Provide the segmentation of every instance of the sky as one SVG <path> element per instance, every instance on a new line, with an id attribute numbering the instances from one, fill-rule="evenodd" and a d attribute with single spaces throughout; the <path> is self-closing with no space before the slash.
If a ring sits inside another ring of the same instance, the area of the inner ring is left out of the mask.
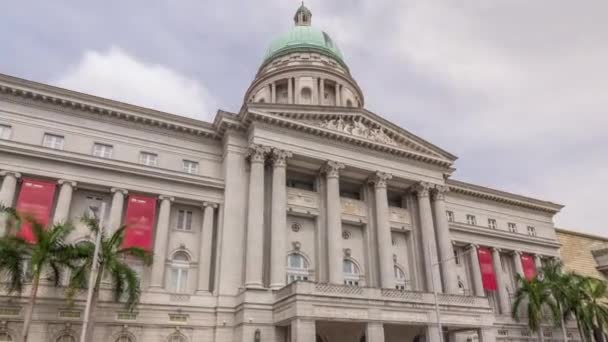
<path id="1" fill-rule="evenodd" d="M 313 12 L 312 24 L 328 32 L 339 45 L 355 79 L 364 91 L 367 108 L 459 157 L 453 178 L 566 205 L 555 221 L 559 227 L 608 236 L 606 221 L 608 184 L 608 24 L 608 2 L 604 0 L 460 0 L 306 0 L 306 4 Z M 40 1 L 22 0 L 3 7 L 0 17 L 1 44 L 0 73 L 16 76 L 204 120 L 211 121 L 218 108 L 237 112 L 270 41 L 293 26 L 292 17 L 300 2 L 293 0 L 222 0 Z"/>

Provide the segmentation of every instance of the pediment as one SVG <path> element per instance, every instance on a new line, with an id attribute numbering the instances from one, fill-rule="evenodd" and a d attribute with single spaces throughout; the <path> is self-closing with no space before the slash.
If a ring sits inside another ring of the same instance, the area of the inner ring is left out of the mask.
<path id="1" fill-rule="evenodd" d="M 447 166 L 452 164 L 456 157 L 419 137 L 369 111 L 357 109 L 338 111 L 334 109 L 330 111 L 316 111 L 312 110 L 300 111 L 292 109 L 287 110 L 283 109 L 258 106 L 248 108 L 248 120 L 259 120 L 286 127 L 302 130 L 309 133 L 361 145 L 375 149 L 404 155 Z"/>

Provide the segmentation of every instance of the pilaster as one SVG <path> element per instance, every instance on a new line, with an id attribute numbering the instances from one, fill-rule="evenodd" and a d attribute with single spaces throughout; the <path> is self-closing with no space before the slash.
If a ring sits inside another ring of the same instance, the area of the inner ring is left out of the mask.
<path id="1" fill-rule="evenodd" d="M 271 223 L 271 247 L 270 252 L 271 274 L 270 287 L 274 289 L 278 289 L 284 286 L 286 282 L 286 276 L 285 272 L 286 266 L 286 245 L 287 241 L 286 230 L 287 223 L 286 214 L 286 204 L 287 200 L 286 187 L 286 167 L 287 159 L 292 157 L 292 152 L 281 150 L 276 148 L 271 151 L 271 156 L 273 164 L 272 185 L 272 200 Z"/>
<path id="2" fill-rule="evenodd" d="M 386 246 L 392 246 L 392 236 L 389 221 L 389 212 L 387 190 L 387 181 L 391 179 L 393 175 L 383 172 L 376 172 L 373 176 L 369 178 L 368 182 L 374 186 L 375 196 L 375 207 L 377 235 L 377 252 L 379 257 L 380 275 L 380 284 L 382 288 L 395 288 L 394 263 L 392 250 Z"/>
<path id="3" fill-rule="evenodd" d="M 341 206 L 339 188 L 339 171 L 345 167 L 342 163 L 332 161 L 328 161 L 323 165 L 321 172 L 326 176 L 326 199 L 327 221 L 326 227 L 327 229 L 327 238 L 330 243 L 327 244 L 328 250 L 328 263 L 329 283 L 342 284 L 344 280 L 343 275 L 343 266 L 342 235 Z"/>
<path id="4" fill-rule="evenodd" d="M 446 215 L 445 194 L 450 189 L 446 186 L 440 185 L 436 185 L 433 190 L 433 197 L 434 217 L 440 264 L 441 273 L 443 281 L 443 287 L 445 292 L 453 294 L 458 293 L 458 285 L 452 243 L 450 235 L 449 227 Z"/>

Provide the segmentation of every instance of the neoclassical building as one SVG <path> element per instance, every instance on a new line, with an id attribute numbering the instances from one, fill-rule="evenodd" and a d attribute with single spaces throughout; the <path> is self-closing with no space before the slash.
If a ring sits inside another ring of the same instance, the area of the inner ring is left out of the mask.
<path id="1" fill-rule="evenodd" d="M 219 110 L 213 122 L 200 121 L 8 76 L 0 75 L 0 203 L 32 212 L 45 222 L 72 222 L 77 226 L 70 240 L 94 239 L 79 220 L 85 214 L 98 213 L 109 231 L 127 224 L 126 243 L 151 249 L 155 259 L 151 268 L 131 263 L 141 276 L 142 302 L 131 313 L 112 301 L 108 283 L 96 312 L 94 341 L 123 342 L 269 341 L 280 342 L 441 341 L 536 341 L 526 325 L 509 318 L 516 273 L 530 278 L 544 261 L 558 256 L 560 246 L 552 219 L 562 205 L 454 180 L 456 156 L 365 109 L 364 93 L 352 76 L 341 51 L 328 34 L 311 25 L 312 14 L 304 5 L 297 10 L 294 27 L 271 44 L 237 114 Z M 42 284 L 30 335 L 33 341 L 66 342 L 78 340 L 82 320 L 83 296 L 71 307 L 64 301 L 64 288 Z M 19 341 L 27 292 L 23 294 L 0 297 L 0 341 Z M 560 333 L 549 325 L 543 326 L 545 341 L 561 341 Z"/>

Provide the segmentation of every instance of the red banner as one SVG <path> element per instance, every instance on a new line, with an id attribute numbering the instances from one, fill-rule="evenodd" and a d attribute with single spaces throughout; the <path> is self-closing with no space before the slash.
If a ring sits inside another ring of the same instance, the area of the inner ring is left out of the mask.
<path id="1" fill-rule="evenodd" d="M 479 247 L 478 250 L 478 255 L 483 286 L 485 290 L 495 291 L 497 288 L 496 279 L 493 266 L 493 260 L 492 253 L 489 248 Z"/>
<path id="2" fill-rule="evenodd" d="M 521 261 L 524 274 L 525 278 L 528 280 L 532 280 L 536 275 L 536 268 L 534 260 L 534 256 L 529 254 L 523 254 L 522 252 L 521 257 Z"/>
<path id="3" fill-rule="evenodd" d="M 21 189 L 18 199 L 16 209 L 22 216 L 31 216 L 37 222 L 46 227 L 49 222 L 56 187 L 54 182 L 36 180 L 27 178 L 23 178 Z M 20 231 L 18 235 L 29 242 L 34 242 L 35 238 L 32 229 L 31 223 L 25 220 L 22 223 Z"/>
<path id="4" fill-rule="evenodd" d="M 137 195 L 129 195 L 128 200 L 127 208 L 125 216 L 125 222 L 126 228 L 124 234 L 123 248 L 136 247 L 145 249 L 149 251 L 152 250 L 152 239 L 156 208 L 156 198 Z"/>

